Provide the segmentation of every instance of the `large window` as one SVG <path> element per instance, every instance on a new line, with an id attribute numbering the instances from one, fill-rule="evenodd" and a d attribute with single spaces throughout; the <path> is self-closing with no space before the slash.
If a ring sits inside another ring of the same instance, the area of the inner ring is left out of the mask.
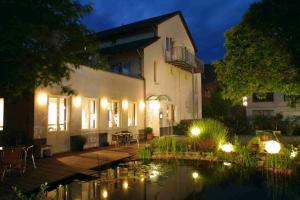
<path id="1" fill-rule="evenodd" d="M 63 97 L 49 97 L 48 112 L 48 130 L 49 132 L 60 131 L 66 131 L 67 129 L 67 99 Z"/>
<path id="2" fill-rule="evenodd" d="M 267 93 L 265 97 L 266 98 L 259 98 L 256 93 L 253 93 L 253 102 L 273 102 L 274 98 L 274 94 L 272 93 Z"/>
<path id="3" fill-rule="evenodd" d="M 84 99 L 82 106 L 82 129 L 93 129 L 97 128 L 97 123 L 96 104 L 96 100 L 94 99 Z"/>
<path id="4" fill-rule="evenodd" d="M 0 98 L 0 131 L 4 130 L 3 129 L 4 123 L 4 99 L 2 98 Z"/>
<path id="5" fill-rule="evenodd" d="M 131 103 L 131 101 L 128 105 L 128 126 L 137 126 L 137 114 L 136 103 Z"/>
<path id="6" fill-rule="evenodd" d="M 113 101 L 109 103 L 108 114 L 108 127 L 110 128 L 115 127 L 119 127 L 120 125 L 120 106 L 118 101 Z"/>

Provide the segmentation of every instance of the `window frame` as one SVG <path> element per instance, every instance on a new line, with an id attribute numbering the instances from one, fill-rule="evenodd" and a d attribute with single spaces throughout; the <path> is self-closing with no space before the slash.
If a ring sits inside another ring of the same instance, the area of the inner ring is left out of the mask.
<path id="1" fill-rule="evenodd" d="M 108 103 L 109 106 L 107 112 L 107 127 L 110 129 L 117 129 L 121 127 L 121 113 L 120 109 L 121 109 L 120 105 L 120 101 L 118 100 L 112 100 L 108 101 Z M 118 126 L 115 126 L 115 122 L 114 120 L 115 116 L 113 104 L 116 103 L 117 103 L 118 113 L 117 112 L 118 116 Z M 109 118 L 111 115 L 111 121 Z M 111 122 L 111 127 L 110 124 L 110 120 Z"/>
<path id="2" fill-rule="evenodd" d="M 127 126 L 130 127 L 137 127 L 138 125 L 138 116 L 137 103 L 135 102 L 129 102 L 127 113 Z M 130 112 L 130 104 L 132 104 L 133 108 L 132 106 L 133 110 L 133 116 L 132 114 L 133 118 L 132 116 L 133 120 L 132 121 L 134 122 L 130 124 L 132 125 L 129 125 L 129 121 L 130 117 L 129 118 Z"/>
<path id="3" fill-rule="evenodd" d="M 48 95 L 47 100 L 47 132 L 50 133 L 67 132 L 69 131 L 70 109 L 70 101 L 68 96 L 50 95 Z M 56 99 L 56 130 L 50 131 L 49 128 L 49 106 L 50 100 L 51 98 Z M 64 99 L 65 103 L 65 117 L 64 122 L 66 123 L 62 124 L 65 126 L 64 130 L 61 130 L 60 125 L 61 127 L 60 120 L 60 100 L 63 99 Z"/>
<path id="4" fill-rule="evenodd" d="M 88 130 L 96 130 L 98 127 L 98 115 L 97 110 L 98 112 L 98 106 L 97 102 L 98 102 L 97 98 L 84 98 L 82 105 L 81 112 L 81 130 L 85 131 Z M 87 109 L 88 112 L 86 114 L 87 118 L 86 120 L 87 124 L 87 128 L 83 128 L 83 111 L 84 107 L 89 109 Z M 95 115 L 95 122 L 94 127 L 91 127 L 92 122 L 91 124 L 92 115 Z M 91 105 L 92 101 L 94 104 L 94 113 L 91 112 Z M 87 105 L 84 104 L 88 103 L 87 104 Z"/>

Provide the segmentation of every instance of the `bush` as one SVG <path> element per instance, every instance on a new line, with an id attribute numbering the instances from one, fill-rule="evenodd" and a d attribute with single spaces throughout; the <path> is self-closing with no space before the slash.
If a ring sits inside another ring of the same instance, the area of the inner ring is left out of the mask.
<path id="1" fill-rule="evenodd" d="M 148 134 L 153 133 L 153 128 L 149 127 L 146 127 L 145 130 L 145 134 Z"/>
<path id="2" fill-rule="evenodd" d="M 218 121 L 211 119 L 200 119 L 202 120 L 197 120 L 193 122 L 191 126 L 190 125 L 189 130 L 190 134 L 193 128 L 199 128 L 200 132 L 199 136 L 191 136 L 196 139 L 195 140 L 201 144 L 202 143 L 209 143 L 208 147 L 214 146 L 214 150 L 218 150 L 220 146 L 221 145 L 227 141 L 228 137 L 228 130 L 226 126 L 222 123 Z M 203 145 L 206 146 L 206 145 L 207 144 Z"/>
<path id="3" fill-rule="evenodd" d="M 165 136 L 160 138 L 155 138 L 155 139 L 151 141 L 150 146 L 157 152 L 167 153 L 170 152 L 176 153 L 179 148 L 178 146 L 177 148 L 177 141 L 175 137 L 169 136 Z"/>
<path id="4" fill-rule="evenodd" d="M 188 131 L 189 125 L 190 123 L 186 121 L 181 121 L 180 123 L 174 126 L 173 127 L 173 134 L 178 135 L 186 135 Z"/>
<path id="5" fill-rule="evenodd" d="M 71 136 L 71 150 L 74 151 L 82 151 L 84 148 L 85 143 L 86 145 L 87 140 L 84 136 L 78 135 L 74 136 Z"/>

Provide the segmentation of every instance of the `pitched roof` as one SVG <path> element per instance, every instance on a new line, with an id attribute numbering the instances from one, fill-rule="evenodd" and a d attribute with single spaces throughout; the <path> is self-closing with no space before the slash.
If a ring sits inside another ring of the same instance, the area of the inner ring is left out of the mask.
<path id="1" fill-rule="evenodd" d="M 189 30 L 186 22 L 181 12 L 179 11 L 175 11 L 177 12 L 174 12 L 158 16 L 151 18 L 146 19 L 132 23 L 109 29 L 96 33 L 96 37 L 97 37 L 101 40 L 109 40 L 118 38 L 127 34 L 145 30 L 152 30 L 159 24 L 177 15 L 179 15 L 181 19 L 189 37 L 196 52 L 197 48 L 195 43 Z"/>
<path id="2" fill-rule="evenodd" d="M 148 45 L 159 39 L 159 37 L 153 37 L 151 38 L 143 39 L 131 42 L 121 44 L 113 46 L 112 46 L 105 48 L 99 49 L 99 52 L 105 54 L 112 54 L 122 52 L 126 50 L 130 50 L 140 48 L 146 47 Z"/>

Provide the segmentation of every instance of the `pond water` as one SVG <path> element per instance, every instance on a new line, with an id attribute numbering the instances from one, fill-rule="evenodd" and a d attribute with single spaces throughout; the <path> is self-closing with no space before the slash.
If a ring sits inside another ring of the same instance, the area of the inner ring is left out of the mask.
<path id="1" fill-rule="evenodd" d="M 266 200 L 270 199 L 279 200 L 293 200 L 300 199 L 300 181 L 297 173 L 291 176 L 284 176 L 260 170 L 252 170 L 241 168 L 230 163 L 214 163 L 199 161 L 195 162 L 177 161 L 144 163 L 136 161 L 119 164 L 119 165 L 102 171 L 95 175 L 94 180 L 85 181 L 79 180 L 74 180 L 68 184 L 59 186 L 58 188 L 49 192 L 48 196 L 55 197 L 60 200 L 97 200 L 101 199 L 120 200 L 126 199 L 131 200 L 139 199 L 144 200 L 182 200 L 196 199 L 207 200 L 233 200 L 237 199 L 250 200 Z"/>

